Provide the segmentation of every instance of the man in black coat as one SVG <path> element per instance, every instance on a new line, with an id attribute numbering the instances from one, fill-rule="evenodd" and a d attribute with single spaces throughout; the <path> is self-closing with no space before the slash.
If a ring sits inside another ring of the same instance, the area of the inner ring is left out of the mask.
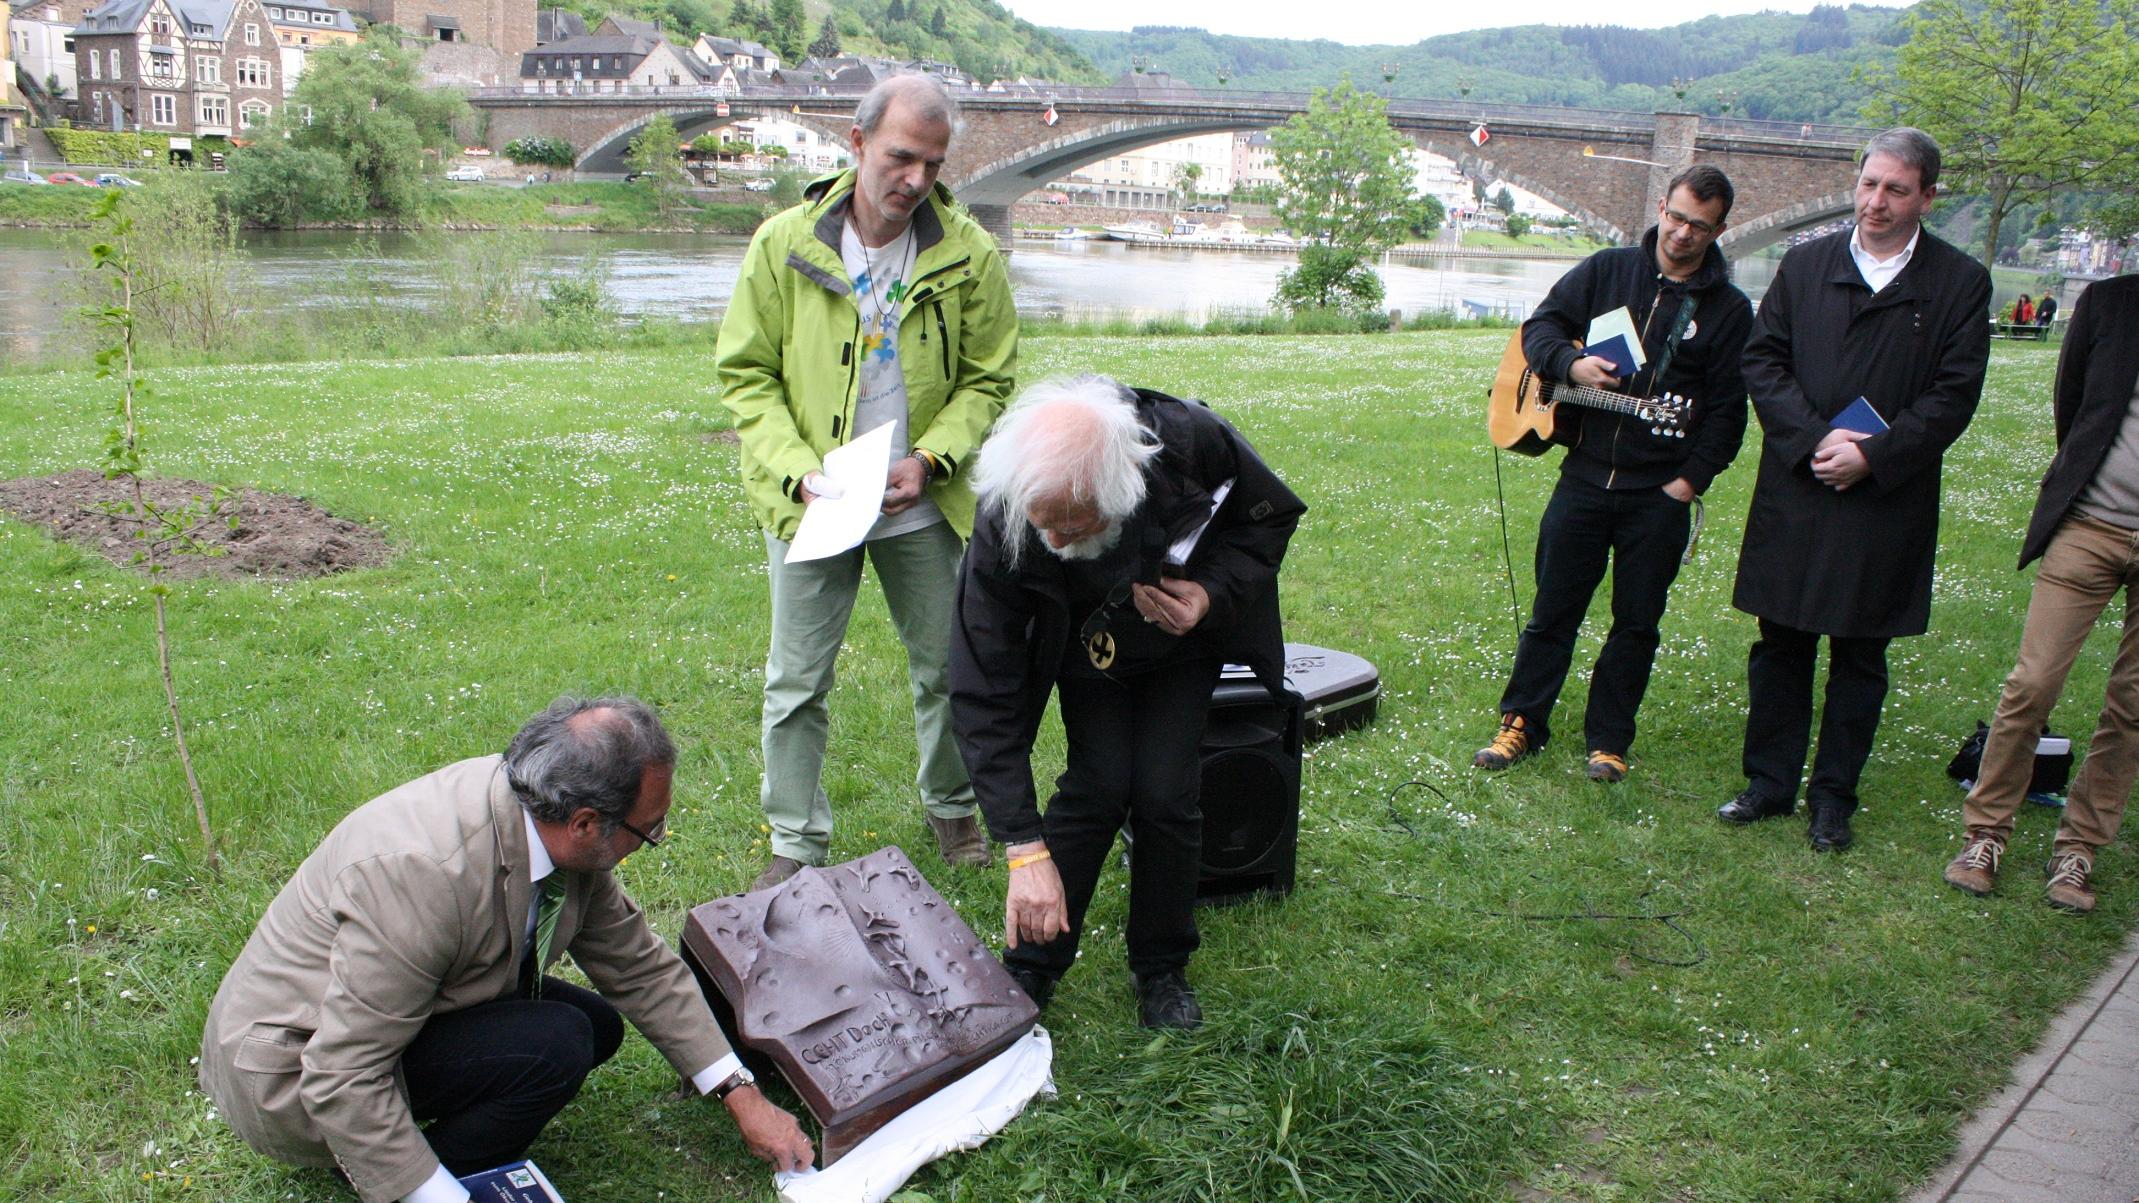
<path id="1" fill-rule="evenodd" d="M 980 510 L 961 573 L 952 634 L 950 689 L 956 734 L 991 834 L 1007 845 L 1006 966 L 1042 1007 L 1074 960 L 1083 919 L 1103 865 L 1126 819 L 1134 838 L 1126 942 L 1144 1026 L 1194 1028 L 1202 1016 L 1184 969 L 1198 942 L 1193 907 L 1201 860 L 1200 745 L 1213 690 L 1224 662 L 1246 664 L 1272 693 L 1285 689 L 1275 576 L 1304 506 L 1230 425 L 1202 405 L 1090 376 L 1036 385 L 997 422 L 974 467 Z M 1050 694 L 1058 695 L 1068 761 L 1044 815 L 1037 806 L 1030 755 Z"/>
<path id="2" fill-rule="evenodd" d="M 1810 738 L 1813 678 L 1820 635 L 1829 639 L 1829 671 L 1817 753 L 1806 792 L 1815 850 L 1846 848 L 1859 778 L 1872 746 L 1887 686 L 1886 649 L 1890 639 L 1928 630 L 1943 453 L 1965 430 L 1980 397 L 1988 355 L 1990 278 L 1982 266 L 1920 227 L 1936 195 L 1941 151 L 1928 134 L 1905 126 L 1876 135 L 1865 147 L 1855 188 L 1856 226 L 1790 250 L 1765 296 L 1744 359 L 1746 381 L 1763 429 L 1762 453 L 1736 580 L 1733 605 L 1759 618 L 1759 635 L 1748 656 L 1749 707 L 1742 758 L 1748 787 L 1718 812 L 1724 820 L 1747 823 L 1793 811 Z M 1877 415 L 1857 430 L 1834 424 L 1861 397 Z"/>
<path id="3" fill-rule="evenodd" d="M 2054 388 L 2053 418 L 2058 451 L 2044 478 L 2020 553 L 2020 568 L 2041 557 L 2015 666 L 2004 684 L 1975 783 L 1963 808 L 1967 843 L 1943 873 L 1946 881 L 1974 895 L 1989 893 L 2033 773 L 2037 739 L 2100 612 L 2121 588 L 2126 592 L 2125 633 L 2112 667 L 2099 722 L 2059 823 L 2048 871 L 2047 900 L 2062 909 L 2089 913 L 2096 903 L 2090 879 L 2096 853 L 2116 836 L 2139 766 L 2139 624 L 2132 611 L 2139 574 L 2139 277 L 2123 276 L 2090 284 L 2075 305 Z"/>
<path id="4" fill-rule="evenodd" d="M 1541 521 L 1535 555 L 1536 596 L 1500 706 L 1500 731 L 1474 757 L 1473 766 L 1496 771 L 1545 746 L 1551 714 L 1567 676 L 1579 627 L 1609 563 L 1613 571 L 1612 626 L 1592 673 L 1585 719 L 1588 777 L 1603 782 L 1622 781 L 1660 637 L 1659 623 L 1689 539 L 1691 507 L 1737 453 L 1747 419 L 1740 356 L 1751 325 L 1751 305 L 1733 284 L 1715 240 L 1725 227 L 1735 192 L 1722 170 L 1700 164 L 1675 176 L 1641 245 L 1598 252 L 1561 278 L 1523 328 L 1524 358 L 1546 379 L 1646 396 L 1670 393 L 1692 400 L 1690 423 L 1675 435 L 1638 416 L 1563 404 L 1557 412 L 1553 437 L 1568 445 L 1557 485 Z M 1634 319 L 1643 344 L 1644 366 L 1621 379 L 1611 361 L 1582 351 L 1592 321 L 1621 309 Z"/>

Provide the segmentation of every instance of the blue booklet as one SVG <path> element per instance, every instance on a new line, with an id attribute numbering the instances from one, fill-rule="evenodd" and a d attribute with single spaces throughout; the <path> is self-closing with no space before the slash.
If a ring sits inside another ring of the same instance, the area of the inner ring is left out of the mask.
<path id="1" fill-rule="evenodd" d="M 1888 424 L 1866 398 L 1861 396 L 1830 421 L 1831 428 L 1875 435 L 1886 432 L 1889 428 Z"/>
<path id="2" fill-rule="evenodd" d="M 1613 365 L 1613 375 L 1622 379 L 1631 375 L 1640 366 L 1630 347 L 1629 341 L 1624 334 L 1616 334 L 1582 349 L 1582 355 L 1603 358 Z"/>
<path id="3" fill-rule="evenodd" d="M 562 1197 L 534 1163 L 524 1160 L 458 1179 L 478 1203 L 563 1203 Z"/>

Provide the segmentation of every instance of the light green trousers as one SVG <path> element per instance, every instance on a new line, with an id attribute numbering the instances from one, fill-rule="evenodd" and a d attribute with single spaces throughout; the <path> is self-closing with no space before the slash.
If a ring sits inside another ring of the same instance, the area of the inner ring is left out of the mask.
<path id="1" fill-rule="evenodd" d="M 813 865 L 824 863 L 829 847 L 833 811 L 821 783 L 829 724 L 828 696 L 834 684 L 836 662 L 858 593 L 865 551 L 883 590 L 893 624 L 907 651 L 919 764 L 916 784 L 928 814 L 958 818 L 975 813 L 974 792 L 953 735 L 947 685 L 949 639 L 963 542 L 946 521 L 870 543 L 836 556 L 790 565 L 783 562 L 789 545 L 766 534 L 772 617 L 762 722 L 763 774 L 760 799 L 771 829 L 771 852 Z"/>

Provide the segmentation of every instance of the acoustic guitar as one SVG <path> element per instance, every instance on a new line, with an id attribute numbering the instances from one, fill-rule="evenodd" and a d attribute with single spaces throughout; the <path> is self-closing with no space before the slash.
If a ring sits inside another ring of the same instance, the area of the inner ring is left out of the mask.
<path id="1" fill-rule="evenodd" d="M 1500 448 L 1536 457 L 1550 448 L 1561 404 L 1632 415 L 1648 425 L 1651 436 L 1683 438 L 1691 415 L 1692 400 L 1670 393 L 1646 399 L 1592 387 L 1551 381 L 1532 371 L 1525 358 L 1519 328 L 1508 344 L 1488 392 L 1488 430 L 1491 441 Z"/>

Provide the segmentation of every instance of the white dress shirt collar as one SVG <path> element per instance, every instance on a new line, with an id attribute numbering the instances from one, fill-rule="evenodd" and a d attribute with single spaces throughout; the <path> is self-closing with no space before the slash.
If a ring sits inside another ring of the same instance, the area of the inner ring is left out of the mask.
<path id="1" fill-rule="evenodd" d="M 524 822 L 530 857 L 530 884 L 539 883 L 555 870 L 555 865 L 540 837 L 536 823 L 523 806 L 520 814 Z"/>
<path id="2" fill-rule="evenodd" d="M 1852 257 L 1863 279 L 1874 293 L 1879 292 L 1893 280 L 1912 258 L 1922 233 L 1920 223 L 1904 248 L 1884 261 L 1877 258 L 1861 243 L 1861 227 L 1853 229 L 1849 245 Z"/>

